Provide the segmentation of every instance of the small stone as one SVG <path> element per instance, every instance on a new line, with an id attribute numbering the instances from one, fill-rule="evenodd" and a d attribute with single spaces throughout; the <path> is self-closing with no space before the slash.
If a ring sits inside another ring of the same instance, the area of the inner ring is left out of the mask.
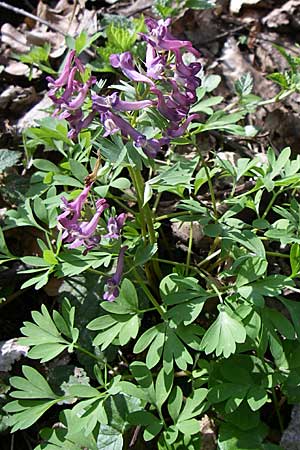
<path id="1" fill-rule="evenodd" d="M 291 415 L 291 420 L 288 427 L 284 432 L 281 439 L 280 446 L 285 450 L 300 450 L 300 405 L 294 405 Z"/>

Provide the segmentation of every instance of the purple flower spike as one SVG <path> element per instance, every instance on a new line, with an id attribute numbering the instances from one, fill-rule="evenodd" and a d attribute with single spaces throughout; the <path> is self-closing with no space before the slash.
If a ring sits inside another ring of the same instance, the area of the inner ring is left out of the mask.
<path id="1" fill-rule="evenodd" d="M 105 287 L 104 288 L 105 291 L 103 295 L 103 299 L 108 301 L 111 302 L 115 300 L 118 296 L 119 294 L 119 287 L 121 280 L 123 272 L 124 266 L 124 256 L 126 251 L 128 247 L 126 246 L 125 246 L 121 248 L 118 259 L 117 264 L 116 272 L 115 273 L 112 277 L 108 279 Z"/>
<path id="2" fill-rule="evenodd" d="M 120 68 L 124 74 L 130 79 L 134 81 L 147 83 L 151 85 L 155 85 L 152 80 L 146 76 L 139 73 L 134 67 L 132 55 L 128 51 L 120 54 L 114 54 L 110 55 L 110 62 L 113 68 Z"/>
<path id="3" fill-rule="evenodd" d="M 116 217 L 110 217 L 107 224 L 108 234 L 104 235 L 105 238 L 114 239 L 118 239 L 120 236 L 120 234 L 127 216 L 126 213 L 122 213 Z"/>

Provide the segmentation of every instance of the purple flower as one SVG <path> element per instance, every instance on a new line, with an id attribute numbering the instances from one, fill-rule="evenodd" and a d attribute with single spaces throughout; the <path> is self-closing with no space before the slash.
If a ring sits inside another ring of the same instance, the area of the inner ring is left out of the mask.
<path id="1" fill-rule="evenodd" d="M 110 55 L 110 62 L 113 68 L 120 68 L 125 75 L 130 79 L 134 81 L 147 83 L 151 85 L 155 85 L 152 80 L 146 76 L 141 74 L 135 69 L 132 56 L 130 52 L 126 52 L 119 54 L 114 54 Z"/>
<path id="2" fill-rule="evenodd" d="M 71 51 L 68 55 L 62 72 L 58 79 L 54 81 L 51 77 L 47 77 L 49 84 L 50 90 L 48 94 L 49 96 L 57 107 L 53 115 L 61 119 L 65 119 L 69 122 L 70 128 L 68 135 L 71 138 L 76 138 L 81 129 L 89 125 L 95 114 L 88 114 L 84 119 L 82 110 L 81 108 L 87 96 L 92 85 L 96 82 L 96 78 L 92 76 L 85 82 L 76 80 L 76 75 L 84 72 L 84 68 L 80 60 L 75 57 L 75 51 Z"/>
<path id="3" fill-rule="evenodd" d="M 114 275 L 110 278 L 108 279 L 104 289 L 103 299 L 108 301 L 111 302 L 115 300 L 115 298 L 117 298 L 119 294 L 119 287 L 121 280 L 123 272 L 124 266 L 124 257 L 126 250 L 129 247 L 125 246 L 121 248 L 118 258 L 116 271 Z"/>
<path id="4" fill-rule="evenodd" d="M 50 76 L 46 77 L 46 78 L 49 83 L 49 87 L 51 88 L 55 87 L 56 88 L 64 86 L 68 81 L 70 75 L 71 65 L 74 57 L 76 53 L 74 49 L 67 55 L 66 59 L 65 64 L 61 73 L 59 77 L 55 80 L 51 77 Z"/>
<path id="5" fill-rule="evenodd" d="M 186 48 L 189 52 L 193 54 L 197 57 L 201 54 L 191 45 L 193 44 L 189 41 L 185 41 L 176 39 L 168 30 L 168 26 L 171 24 L 171 19 L 161 20 L 163 19 L 157 21 L 151 18 L 147 18 L 145 21 L 147 27 L 150 32 L 150 39 L 146 34 L 140 33 L 143 38 L 152 45 L 159 49 L 173 51 L 180 48 Z"/>
<path id="6" fill-rule="evenodd" d="M 99 116 L 106 130 L 104 136 L 110 135 L 120 130 L 122 135 L 125 137 L 130 137 L 138 147 L 142 147 L 144 151 L 147 155 L 151 157 L 155 157 L 163 145 L 165 145 L 169 142 L 169 138 L 151 139 L 147 139 L 143 134 L 139 132 L 134 128 L 124 119 L 118 115 L 111 112 L 108 112 Z"/>
<path id="7" fill-rule="evenodd" d="M 146 55 L 146 59 L 145 63 L 147 70 L 147 76 L 148 76 L 154 79 L 158 79 L 162 78 L 162 74 L 166 65 L 166 57 L 164 56 L 157 55 L 156 51 L 152 45 L 148 43 L 147 46 Z"/>
<path id="8" fill-rule="evenodd" d="M 152 87 L 151 92 L 152 92 L 156 94 L 158 98 L 158 101 L 157 108 L 160 113 L 169 120 L 175 122 L 179 121 L 185 117 L 186 112 L 180 110 L 180 108 L 169 98 L 167 101 L 164 96 L 160 90 Z"/>
<path id="9" fill-rule="evenodd" d="M 62 203 L 60 207 L 63 211 L 57 218 L 60 229 L 66 229 L 70 228 L 75 224 L 76 224 L 81 215 L 82 209 L 85 202 L 89 193 L 92 183 L 85 187 L 78 197 L 74 201 L 68 202 L 64 196 L 61 197 Z"/>
<path id="10" fill-rule="evenodd" d="M 178 137 L 183 135 L 191 121 L 199 118 L 199 114 L 198 114 L 194 113 L 196 114 L 192 114 L 179 126 L 173 126 L 173 127 L 168 129 L 168 136 L 173 137 Z"/>
<path id="11" fill-rule="evenodd" d="M 127 216 L 126 213 L 121 213 L 121 214 L 115 217 L 110 217 L 107 224 L 108 234 L 104 235 L 105 238 L 114 239 L 118 239 L 120 236 L 121 231 Z"/>
<path id="12" fill-rule="evenodd" d="M 67 231 L 67 235 L 64 239 L 65 243 L 70 244 L 67 246 L 71 249 L 77 248 L 82 245 L 86 247 L 83 254 L 85 254 L 94 247 L 99 244 L 100 240 L 100 236 L 95 236 L 95 232 L 101 215 L 104 210 L 109 206 L 105 199 L 99 199 L 96 203 L 96 212 L 90 221 L 77 222 L 70 227 Z"/>
<path id="13" fill-rule="evenodd" d="M 96 94 L 92 95 L 93 109 L 100 113 L 104 113 L 110 110 L 122 111 L 123 112 L 143 109 L 147 107 L 153 106 L 154 102 L 152 100 L 132 101 L 133 102 L 128 101 L 124 101 L 120 99 L 118 93 L 114 93 L 111 95 L 106 97 L 100 96 Z"/>

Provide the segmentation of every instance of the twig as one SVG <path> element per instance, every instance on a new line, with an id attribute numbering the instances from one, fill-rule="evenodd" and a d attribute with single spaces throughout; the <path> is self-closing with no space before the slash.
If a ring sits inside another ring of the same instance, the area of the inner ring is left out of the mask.
<path id="1" fill-rule="evenodd" d="M 135 427 L 133 435 L 129 445 L 130 448 L 134 446 L 138 438 L 138 435 L 141 429 L 141 426 L 139 425 Z"/>
<path id="2" fill-rule="evenodd" d="M 65 33 L 54 25 L 53 25 L 47 21 L 39 17 L 24 10 L 10 5 L 4 2 L 0 2 L 0 7 L 15 12 L 15 13 L 32 19 L 47 26 L 50 28 L 66 37 L 68 35 Z"/>

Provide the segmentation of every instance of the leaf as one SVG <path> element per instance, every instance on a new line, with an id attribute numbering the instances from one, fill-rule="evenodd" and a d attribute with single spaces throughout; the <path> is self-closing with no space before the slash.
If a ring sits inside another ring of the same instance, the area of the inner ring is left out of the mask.
<path id="1" fill-rule="evenodd" d="M 143 436 L 145 441 L 152 440 L 161 430 L 163 425 L 162 421 L 155 416 L 151 413 L 147 411 L 137 411 L 129 414 L 128 420 L 133 424 L 145 426 L 145 430 Z"/>
<path id="2" fill-rule="evenodd" d="M 186 0 L 185 7 L 198 10 L 198 9 L 201 10 L 209 9 L 215 7 L 216 3 L 216 0 Z"/>
<path id="3" fill-rule="evenodd" d="M 165 370 L 163 366 L 162 368 L 158 374 L 155 385 L 156 404 L 158 409 L 161 411 L 162 405 L 164 404 L 168 397 L 173 385 L 173 382 L 174 374 L 172 369 L 168 374 Z"/>
<path id="4" fill-rule="evenodd" d="M 137 247 L 137 248 L 135 256 L 135 265 L 137 266 L 141 266 L 144 264 L 154 256 L 158 249 L 157 244 L 150 244 L 144 245 L 146 244 L 142 244 Z"/>
<path id="5" fill-rule="evenodd" d="M 236 81 L 234 86 L 236 92 L 240 97 L 245 96 L 250 94 L 253 88 L 253 79 L 252 75 L 248 72 L 249 73 L 244 74 Z"/>
<path id="6" fill-rule="evenodd" d="M 122 435 L 119 431 L 108 425 L 105 425 L 101 424 L 100 426 L 98 435 L 97 440 L 97 449 L 100 450 L 122 450 L 123 446 L 123 439 Z"/>
<path id="7" fill-rule="evenodd" d="M 58 402 L 55 400 L 48 401 L 44 400 L 16 400 L 18 401 L 11 402 L 4 406 L 4 410 L 8 412 L 13 413 L 10 417 L 9 423 L 12 427 L 11 431 L 12 433 L 18 430 L 22 430 L 28 428 L 32 425 L 49 409 Z"/>
<path id="8" fill-rule="evenodd" d="M 30 399 L 34 398 L 39 399 L 56 399 L 57 397 L 54 393 L 45 379 L 37 370 L 29 366 L 23 366 L 22 371 L 25 377 L 26 378 L 18 377 L 11 377 L 10 380 L 11 385 L 19 391 L 14 391 L 9 394 L 13 397 L 22 399 L 26 398 Z"/>
<path id="9" fill-rule="evenodd" d="M 174 386 L 174 387 L 169 397 L 168 402 L 168 410 L 171 417 L 174 423 L 176 423 L 181 409 L 183 398 L 183 394 L 181 388 L 178 386 Z"/>
<path id="10" fill-rule="evenodd" d="M 244 326 L 236 319 L 232 317 L 221 307 L 219 307 L 220 313 L 217 319 L 206 332 L 201 343 L 201 347 L 207 355 L 215 351 L 217 356 L 223 355 L 226 359 L 227 358 L 236 351 L 236 343 L 243 343 L 246 339 L 246 332 Z"/>
<path id="11" fill-rule="evenodd" d="M 300 313 L 300 306 L 299 302 L 298 302 L 284 298 L 285 297 L 278 296 L 279 300 L 285 305 L 289 312 L 293 323 L 297 334 L 298 340 L 300 340 L 300 319 L 299 321 Z"/>
<path id="12" fill-rule="evenodd" d="M 247 397 L 247 401 L 252 411 L 256 411 L 260 409 L 267 401 L 268 399 L 268 395 L 266 391 L 263 387 L 257 386 L 253 386 L 248 392 Z"/>
<path id="13" fill-rule="evenodd" d="M 185 422 L 201 414 L 204 410 L 206 406 L 205 401 L 207 396 L 208 390 L 204 388 L 199 388 L 194 391 L 186 400 L 184 407 L 177 420 L 177 423 Z"/>
<path id="14" fill-rule="evenodd" d="M 58 328 L 55 322 L 51 317 L 45 305 L 42 305 L 41 312 L 35 311 L 32 312 L 32 317 L 35 323 L 29 322 L 24 322 L 24 327 L 21 328 L 21 332 L 25 336 L 19 339 L 21 345 L 31 346 L 32 348 L 27 355 L 34 359 L 41 359 L 41 362 L 45 362 L 51 360 L 66 349 L 73 350 L 73 346 L 78 337 L 78 333 L 76 333 L 73 324 L 72 316 L 74 312 L 74 308 L 69 305 L 67 300 L 64 300 L 63 305 L 64 317 L 61 317 L 58 312 L 54 310 L 53 315 L 58 320 L 59 315 L 61 320 L 57 321 L 58 326 Z M 62 334 L 69 338 L 68 340 L 63 337 Z M 71 338 L 72 334 L 76 339 Z"/>
<path id="15" fill-rule="evenodd" d="M 245 432 L 240 430 L 236 427 L 230 424 L 226 423 L 220 425 L 218 440 L 218 444 L 219 450 L 261 450 L 262 448 L 261 444 L 265 434 L 263 426 L 258 429 L 256 428 Z"/>

